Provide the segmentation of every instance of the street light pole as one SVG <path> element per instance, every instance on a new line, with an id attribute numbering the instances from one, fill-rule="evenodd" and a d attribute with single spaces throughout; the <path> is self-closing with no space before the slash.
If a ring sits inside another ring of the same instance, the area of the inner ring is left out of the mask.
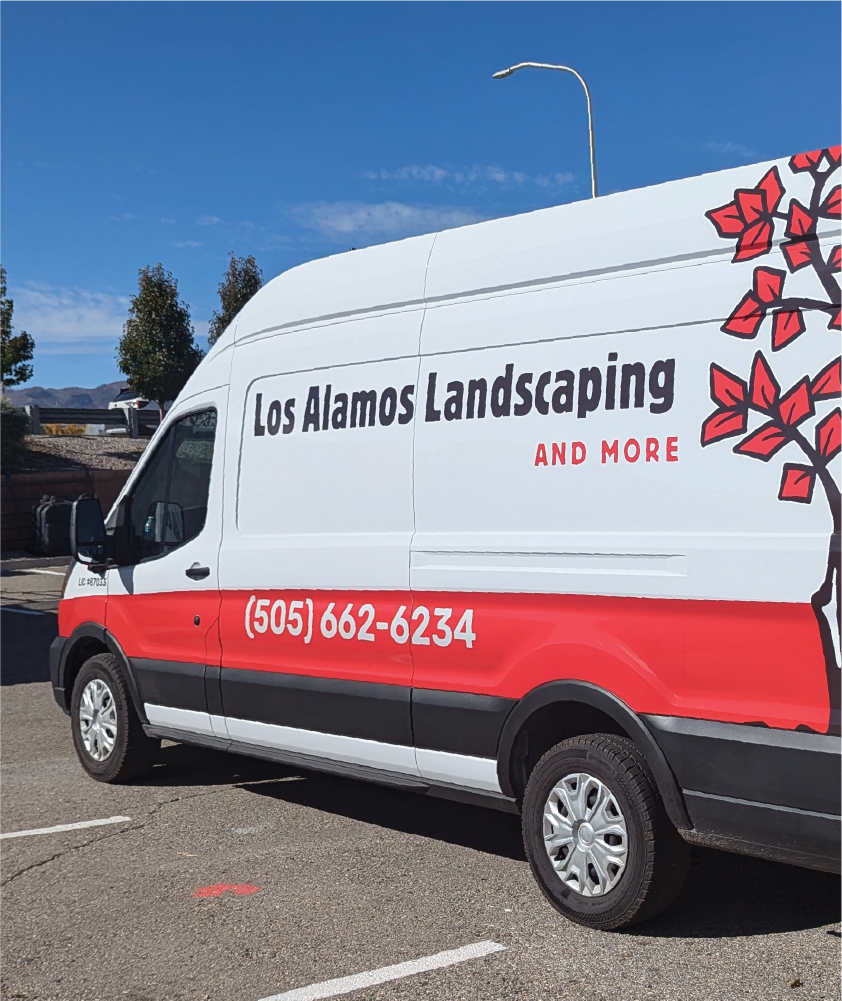
<path id="1" fill-rule="evenodd" d="M 515 72 L 524 68 L 537 68 L 568 72 L 574 75 L 582 85 L 585 92 L 587 107 L 589 135 L 592 198 L 597 198 L 597 182 L 593 120 L 591 100 L 589 89 L 585 80 L 576 70 L 566 66 L 533 62 L 523 62 L 492 74 L 494 79 L 500 79 L 510 76 Z"/>

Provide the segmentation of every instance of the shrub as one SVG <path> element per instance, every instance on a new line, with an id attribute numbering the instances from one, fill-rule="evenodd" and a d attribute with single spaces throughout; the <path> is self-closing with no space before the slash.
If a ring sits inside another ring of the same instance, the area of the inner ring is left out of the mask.
<path id="1" fill-rule="evenodd" d="M 0 398 L 0 463 L 4 468 L 13 467 L 18 463 L 24 453 L 24 436 L 30 431 L 30 424 L 29 417 L 23 409 L 16 407 L 5 396 Z"/>

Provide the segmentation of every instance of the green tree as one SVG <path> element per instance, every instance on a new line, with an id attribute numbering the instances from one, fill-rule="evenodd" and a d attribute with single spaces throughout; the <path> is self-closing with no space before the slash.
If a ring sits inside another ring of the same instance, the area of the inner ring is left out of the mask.
<path id="1" fill-rule="evenodd" d="M 3 469 L 11 469 L 18 465 L 25 452 L 25 435 L 29 433 L 30 427 L 30 421 L 28 416 L 22 408 L 15 407 L 6 396 L 1 396 L 0 401 L 0 464 Z"/>
<path id="2" fill-rule="evenodd" d="M 194 340 L 194 331 L 187 306 L 178 299 L 177 280 L 159 264 L 139 269 L 138 293 L 132 297 L 129 313 L 117 351 L 118 368 L 127 378 L 130 388 L 144 397 L 157 403 L 163 419 L 165 404 L 175 398 L 204 355 Z"/>
<path id="3" fill-rule="evenodd" d="M 254 256 L 238 258 L 230 251 L 228 268 L 218 290 L 222 310 L 214 312 L 209 326 L 208 341 L 212 346 L 243 307 L 262 286 L 262 271 L 257 266 Z"/>
<path id="4" fill-rule="evenodd" d="M 12 322 L 14 302 L 6 296 L 6 270 L 0 266 L 0 394 L 4 393 L 7 386 L 14 386 L 28 381 L 33 376 L 33 367 L 31 363 L 34 351 L 34 340 L 25 330 L 14 336 Z"/>

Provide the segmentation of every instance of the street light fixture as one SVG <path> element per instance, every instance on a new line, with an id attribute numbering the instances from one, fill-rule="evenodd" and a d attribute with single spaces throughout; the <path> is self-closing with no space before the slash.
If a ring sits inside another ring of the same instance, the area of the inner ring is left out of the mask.
<path id="1" fill-rule="evenodd" d="M 537 68 L 568 72 L 574 75 L 582 85 L 586 95 L 589 134 L 592 197 L 597 198 L 597 183 L 593 121 L 590 91 L 585 80 L 576 70 L 566 66 L 533 62 L 523 62 L 492 74 L 493 79 L 502 79 L 510 76 L 515 72 L 524 68 Z"/>

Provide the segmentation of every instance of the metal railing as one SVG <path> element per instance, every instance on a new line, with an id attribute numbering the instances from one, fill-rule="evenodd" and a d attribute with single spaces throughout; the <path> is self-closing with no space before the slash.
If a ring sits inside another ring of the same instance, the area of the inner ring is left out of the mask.
<path id="1" fill-rule="evenodd" d="M 63 434 L 61 429 L 85 427 L 89 425 L 100 426 L 106 429 L 123 429 L 128 436 L 134 438 L 151 436 L 160 424 L 160 415 L 156 409 L 142 410 L 131 408 L 98 409 L 90 408 L 52 408 L 28 405 L 23 408 L 29 416 L 33 434 L 39 435 L 52 433 Z"/>

